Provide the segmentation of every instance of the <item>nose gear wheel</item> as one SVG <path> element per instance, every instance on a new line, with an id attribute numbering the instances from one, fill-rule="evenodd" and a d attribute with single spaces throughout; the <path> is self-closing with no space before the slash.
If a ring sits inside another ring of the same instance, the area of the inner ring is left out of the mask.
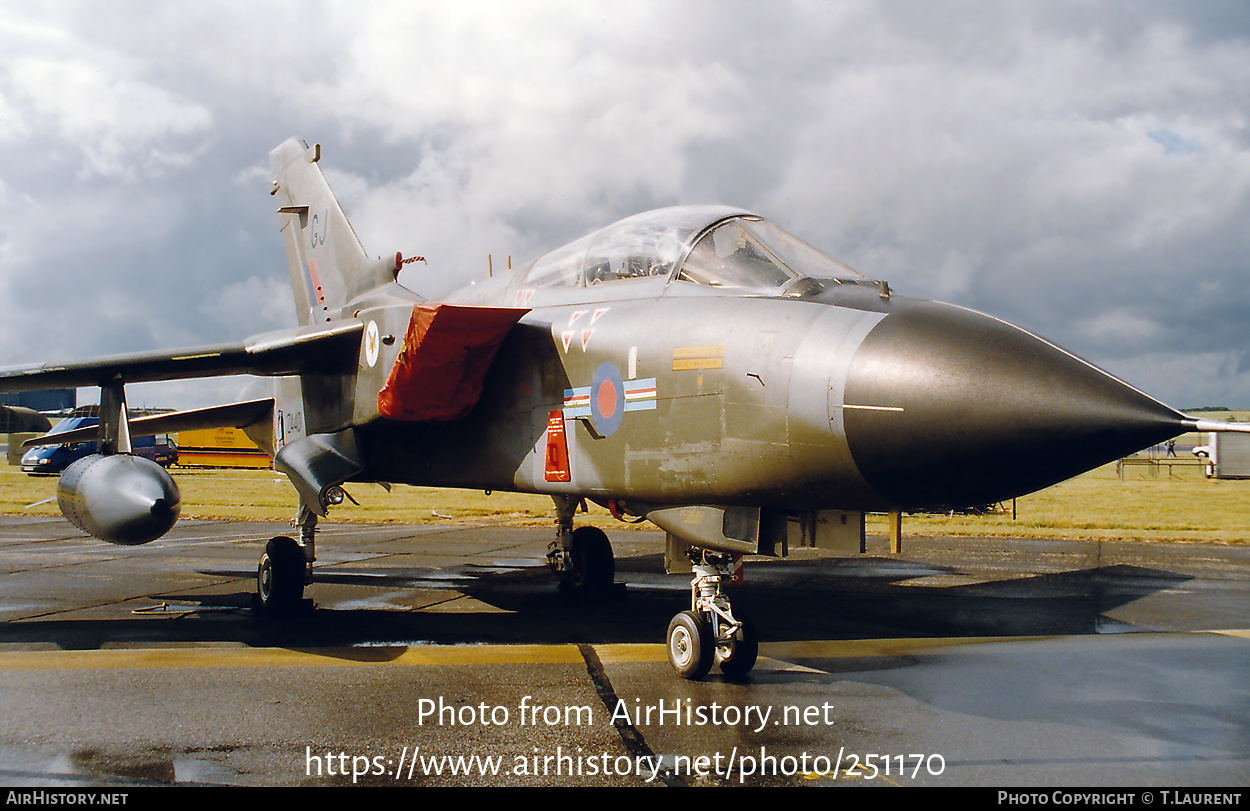
<path id="1" fill-rule="evenodd" d="M 733 561 L 731 557 L 699 550 L 691 550 L 698 558 L 693 560 L 694 574 L 691 584 L 691 608 L 676 615 L 669 624 L 667 639 L 670 664 L 679 675 L 687 679 L 699 679 L 707 675 L 713 664 L 717 664 L 725 676 L 736 679 L 745 676 L 755 665 L 758 654 L 758 640 L 752 623 L 743 611 L 734 612 L 729 599 L 722 591 L 723 578 L 731 576 Z"/>

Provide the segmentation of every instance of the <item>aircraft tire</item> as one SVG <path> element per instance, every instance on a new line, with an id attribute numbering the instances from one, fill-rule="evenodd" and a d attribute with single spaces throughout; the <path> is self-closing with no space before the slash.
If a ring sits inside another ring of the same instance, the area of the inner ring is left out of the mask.
<path id="1" fill-rule="evenodd" d="M 258 605 L 263 612 L 274 614 L 292 613 L 302 602 L 305 569 L 304 551 L 294 539 L 284 536 L 277 536 L 268 541 L 258 567 L 257 584 Z"/>
<path id="2" fill-rule="evenodd" d="M 755 665 L 758 655 L 758 640 L 752 620 L 740 610 L 734 609 L 734 616 L 741 625 L 733 640 L 726 646 L 717 648 L 720 670 L 725 676 L 735 679 L 745 676 Z"/>
<path id="3" fill-rule="evenodd" d="M 571 569 L 563 574 L 565 585 L 578 595 L 586 597 L 604 596 L 611 588 L 615 575 L 614 558 L 609 539 L 603 531 L 595 527 L 586 526 L 577 529 L 572 533 L 570 553 Z"/>
<path id="4" fill-rule="evenodd" d="M 692 680 L 700 679 L 707 675 L 713 663 L 714 657 L 714 647 L 710 625 L 705 618 L 691 610 L 686 610 L 676 615 L 669 624 L 667 639 L 668 652 L 670 664 L 681 677 Z"/>

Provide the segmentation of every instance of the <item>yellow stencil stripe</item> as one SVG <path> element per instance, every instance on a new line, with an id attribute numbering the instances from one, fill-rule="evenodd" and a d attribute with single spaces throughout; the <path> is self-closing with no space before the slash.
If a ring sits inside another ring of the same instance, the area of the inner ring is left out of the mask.
<path id="1" fill-rule="evenodd" d="M 702 345 L 700 346 L 677 347 L 672 350 L 672 371 L 699 369 L 716 369 L 723 368 L 724 345 Z"/>

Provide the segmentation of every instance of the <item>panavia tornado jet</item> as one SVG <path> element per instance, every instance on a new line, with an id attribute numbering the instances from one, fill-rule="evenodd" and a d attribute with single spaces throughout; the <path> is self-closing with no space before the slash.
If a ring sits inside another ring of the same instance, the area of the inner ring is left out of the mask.
<path id="1" fill-rule="evenodd" d="M 592 526 L 575 527 L 575 510 L 589 499 L 623 520 L 648 520 L 666 532 L 666 568 L 692 575 L 690 608 L 675 615 L 668 632 L 669 659 L 682 677 L 700 678 L 714 666 L 733 677 L 753 668 L 758 645 L 751 624 L 731 603 L 722 584 L 742 555 L 785 555 L 791 546 L 817 546 L 852 555 L 864 551 L 864 512 L 941 509 L 994 503 L 1037 490 L 1186 431 L 1250 429 L 1187 417 L 1048 341 L 1002 320 L 957 306 L 900 296 L 750 212 L 725 206 L 676 207 L 631 216 L 518 268 L 472 284 L 440 301 L 428 301 L 397 283 L 403 257 L 372 258 L 361 245 L 319 169 L 320 148 L 292 138 L 270 152 L 274 195 L 300 325 L 235 343 L 7 370 L 0 374 L 0 391 L 99 385 L 101 423 L 76 435 L 59 434 L 45 442 L 98 441 L 99 452 L 66 469 L 57 488 L 61 511 L 79 528 L 110 543 L 143 544 L 168 532 L 179 514 L 180 491 L 162 468 L 132 453 L 132 437 L 216 426 L 238 426 L 272 456 L 298 494 L 297 536 L 268 539 L 258 569 L 258 605 L 279 612 L 300 604 L 313 576 L 315 526 L 354 481 L 541 493 L 554 499 L 557 530 L 547 556 L 568 587 L 591 596 L 612 587 L 615 563 L 607 535 Z M 130 419 L 125 404 L 125 383 L 244 373 L 274 377 L 273 397 L 198 410 Z"/>

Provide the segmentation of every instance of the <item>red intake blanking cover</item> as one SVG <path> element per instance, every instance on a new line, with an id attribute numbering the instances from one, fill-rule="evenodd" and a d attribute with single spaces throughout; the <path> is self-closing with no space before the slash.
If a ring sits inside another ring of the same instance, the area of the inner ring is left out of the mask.
<path id="1" fill-rule="evenodd" d="M 378 394 L 379 413 L 386 418 L 411 421 L 460 419 L 471 411 L 480 398 L 486 375 L 504 338 L 510 330 L 529 310 L 524 308 L 421 303 L 414 308 L 405 340 L 385 385 Z"/>

